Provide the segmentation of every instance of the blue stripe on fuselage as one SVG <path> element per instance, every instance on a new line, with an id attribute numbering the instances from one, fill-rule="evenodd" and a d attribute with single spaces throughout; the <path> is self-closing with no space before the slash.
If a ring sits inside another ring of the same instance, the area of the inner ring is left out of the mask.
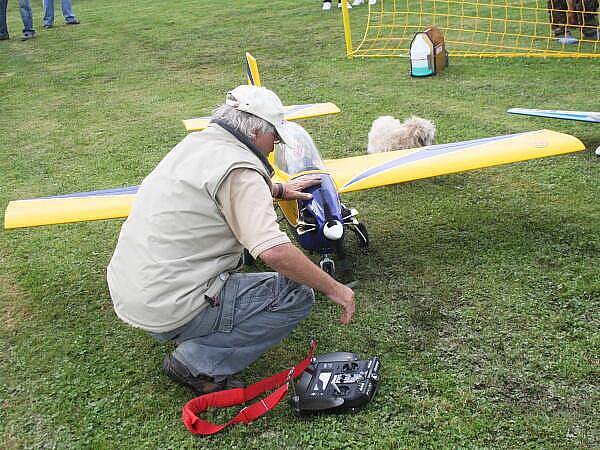
<path id="1" fill-rule="evenodd" d="M 139 186 L 128 186 L 130 187 L 108 189 L 104 190 L 92 191 L 76 193 L 55 196 L 47 197 L 43 197 L 43 199 L 59 198 L 84 197 L 108 196 L 117 195 L 123 195 L 136 194 L 138 190 Z"/>
<path id="2" fill-rule="evenodd" d="M 313 107 L 316 104 L 302 104 L 300 105 L 293 105 L 289 107 L 285 110 L 285 114 L 288 115 L 295 112 L 300 111 L 307 108 Z"/>

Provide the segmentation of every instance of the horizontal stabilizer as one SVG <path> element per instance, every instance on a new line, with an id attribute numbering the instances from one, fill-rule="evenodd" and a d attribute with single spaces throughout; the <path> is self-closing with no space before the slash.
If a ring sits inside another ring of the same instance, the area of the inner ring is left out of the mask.
<path id="1" fill-rule="evenodd" d="M 512 108 L 506 111 L 509 113 L 531 116 L 535 116 L 560 119 L 600 123 L 600 112 L 571 111 L 563 110 L 546 110 L 536 109 L 516 108 Z"/>
<path id="2" fill-rule="evenodd" d="M 76 222 L 128 217 L 138 186 L 131 187 L 79 193 L 62 196 L 13 201 L 8 204 L 5 214 L 4 228 L 7 229 Z"/>
<path id="3" fill-rule="evenodd" d="M 333 103 L 327 102 L 328 103 L 305 104 L 285 106 L 285 119 L 290 121 L 339 113 L 340 109 Z M 201 117 L 199 118 L 195 118 L 183 120 L 183 124 L 188 132 L 200 131 L 206 128 L 210 121 L 211 117 Z"/>
<path id="4" fill-rule="evenodd" d="M 537 131 L 431 146 L 414 149 L 365 155 L 347 158 L 325 161 L 326 166 L 341 193 L 371 188 L 471 170 L 584 150 L 585 146 L 576 137 L 548 130 Z"/>

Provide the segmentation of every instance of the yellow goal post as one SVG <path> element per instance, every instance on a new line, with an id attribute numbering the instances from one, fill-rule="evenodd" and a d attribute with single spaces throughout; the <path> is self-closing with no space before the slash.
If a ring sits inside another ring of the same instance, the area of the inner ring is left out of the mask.
<path id="1" fill-rule="evenodd" d="M 482 57 L 600 57 L 600 30 L 598 26 L 598 0 L 377 0 L 375 4 L 348 10 L 346 2 L 342 0 L 342 10 L 347 57 L 408 57 L 411 40 L 415 34 L 431 26 L 437 26 L 443 33 L 450 56 Z M 354 35 L 350 22 L 355 23 Z M 353 35 L 357 44 L 353 46 Z"/>

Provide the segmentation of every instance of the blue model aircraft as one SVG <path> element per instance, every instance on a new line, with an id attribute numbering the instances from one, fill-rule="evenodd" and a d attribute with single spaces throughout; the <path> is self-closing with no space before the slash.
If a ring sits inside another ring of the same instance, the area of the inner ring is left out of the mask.
<path id="1" fill-rule="evenodd" d="M 580 121 L 600 123 L 600 112 L 571 111 L 565 110 L 546 110 L 538 109 L 516 108 L 507 109 L 507 113 L 551 118 Z"/>
<path id="2" fill-rule="evenodd" d="M 538 109 L 516 108 L 507 109 L 507 113 L 525 115 L 559 119 L 580 121 L 596 123 L 600 123 L 600 112 L 573 111 L 565 110 L 544 110 Z M 595 151 L 596 155 L 600 156 L 600 145 Z"/>

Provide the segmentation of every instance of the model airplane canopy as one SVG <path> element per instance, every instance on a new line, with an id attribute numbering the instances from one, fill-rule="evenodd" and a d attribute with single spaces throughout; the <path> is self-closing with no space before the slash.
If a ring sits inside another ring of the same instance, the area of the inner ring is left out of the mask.
<path id="1" fill-rule="evenodd" d="M 366 155 L 323 161 L 323 168 L 316 166 L 316 170 L 330 174 L 339 192 L 348 192 L 481 168 L 585 150 L 584 146 L 576 137 L 548 130 L 530 132 L 501 136 L 392 152 Z M 137 189 L 133 187 L 89 192 L 60 196 L 10 202 L 5 213 L 5 229 L 14 228 L 125 217 L 129 214 Z M 320 158 L 315 146 L 311 158 Z M 281 179 L 282 171 L 275 175 Z"/>
<path id="2" fill-rule="evenodd" d="M 509 113 L 532 116 L 546 117 L 551 118 L 580 121 L 600 123 L 600 112 L 569 111 L 565 110 L 546 110 L 536 109 L 516 108 L 512 108 L 506 111 Z"/>

